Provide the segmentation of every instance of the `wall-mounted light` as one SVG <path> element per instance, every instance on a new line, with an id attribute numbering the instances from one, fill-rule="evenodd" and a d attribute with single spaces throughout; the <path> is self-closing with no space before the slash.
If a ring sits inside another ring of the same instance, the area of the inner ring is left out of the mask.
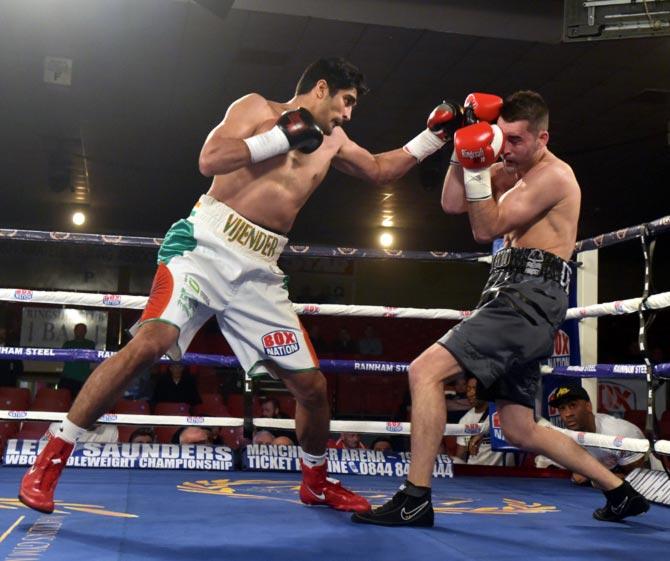
<path id="1" fill-rule="evenodd" d="M 387 248 L 392 246 L 394 241 L 394 239 L 393 235 L 389 232 L 383 232 L 380 236 L 379 238 L 379 242 L 382 247 Z"/>
<path id="2" fill-rule="evenodd" d="M 82 226 L 86 221 L 86 216 L 82 211 L 77 211 L 73 213 L 72 218 L 72 222 L 77 226 Z"/>

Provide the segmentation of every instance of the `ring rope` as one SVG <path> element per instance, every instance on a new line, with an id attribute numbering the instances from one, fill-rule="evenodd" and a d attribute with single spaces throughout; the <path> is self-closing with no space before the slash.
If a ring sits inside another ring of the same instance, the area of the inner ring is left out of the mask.
<path id="1" fill-rule="evenodd" d="M 166 426 L 214 426 L 239 427 L 244 425 L 244 418 L 159 415 L 116 414 L 109 413 L 100 417 L 97 422 L 103 424 L 112 424 Z M 644 453 L 650 450 L 649 440 L 625 437 L 574 431 L 557 427 L 544 420 L 541 424 L 563 433 L 580 445 Z M 411 423 L 368 421 L 356 421 L 332 420 L 330 424 L 330 432 L 353 432 L 369 434 L 385 434 L 410 435 Z M 0 419 L 11 421 L 61 421 L 66 417 L 67 413 L 32 411 L 18 411 L 0 410 Z M 471 436 L 482 433 L 483 423 L 473 423 L 471 424 L 445 424 L 444 436 Z M 295 429 L 295 421 L 291 419 L 275 419 L 260 417 L 252 420 L 256 428 Z M 670 454 L 670 441 L 660 440 L 655 442 L 655 451 L 664 454 Z"/>
<path id="2" fill-rule="evenodd" d="M 101 362 L 117 353 L 114 351 L 104 351 L 84 349 L 73 349 L 6 347 L 0 347 L 0 360 L 6 359 L 30 360 L 52 362 L 74 361 L 93 362 Z M 631 378 L 644 378 L 646 365 L 614 364 L 597 364 L 580 366 L 542 366 L 542 373 L 578 377 Z M 344 373 L 366 373 L 390 375 L 408 373 L 409 363 L 404 362 L 356 360 L 321 359 L 319 367 L 323 372 Z M 210 354 L 192 353 L 185 353 L 180 362 L 186 365 L 196 365 L 229 368 L 238 368 L 240 364 L 236 357 Z M 656 377 L 670 377 L 670 363 L 654 364 L 654 373 Z M 157 362 L 164 363 L 175 362 L 165 355 Z"/>
<path id="3" fill-rule="evenodd" d="M 125 414 L 106 413 L 95 422 L 103 424 L 110 424 L 168 426 L 182 425 L 187 426 L 214 426 L 239 427 L 244 425 L 245 419 L 232 417 L 186 416 L 163 415 Z M 330 420 L 330 432 L 355 432 L 371 434 L 389 434 L 410 435 L 411 424 L 405 422 L 359 421 Z M 10 421 L 63 421 L 68 413 L 37 411 L 22 411 L 0 410 L 0 419 Z M 446 424 L 444 436 L 470 436 L 482 433 L 484 423 L 472 423 L 470 424 Z M 261 417 L 252 419 L 252 424 L 258 428 L 269 428 L 295 430 L 295 421 L 291 419 L 276 419 Z"/>
<path id="4" fill-rule="evenodd" d="M 286 246 L 283 254 L 307 257 L 382 258 L 433 260 L 459 260 L 472 261 L 488 255 L 490 253 L 464 252 L 430 251 L 367 249 L 321 246 L 294 245 Z M 134 247 L 157 247 L 163 242 L 162 238 L 83 233 L 13 229 L 0 229 L 0 239 L 23 241 L 56 242 Z M 665 216 L 650 222 L 621 229 L 578 241 L 575 246 L 576 252 L 598 249 L 640 237 L 647 230 L 652 236 L 670 229 L 670 216 Z"/>
<path id="5" fill-rule="evenodd" d="M 13 288 L 0 289 L 0 301 L 7 301 L 23 303 L 36 303 L 93 307 L 100 307 L 110 309 L 144 309 L 149 297 L 141 296 L 59 291 L 43 291 Z M 327 304 L 308 304 L 294 303 L 293 308 L 299 315 L 318 315 L 360 317 L 382 317 L 394 319 L 434 319 L 459 321 L 471 315 L 473 311 L 465 310 L 412 308 L 381 306 Z M 641 298 L 628 299 L 580 307 L 570 308 L 566 314 L 566 320 L 637 313 L 643 303 Z M 654 310 L 670 307 L 670 291 L 649 296 L 644 302 L 644 310 Z"/>

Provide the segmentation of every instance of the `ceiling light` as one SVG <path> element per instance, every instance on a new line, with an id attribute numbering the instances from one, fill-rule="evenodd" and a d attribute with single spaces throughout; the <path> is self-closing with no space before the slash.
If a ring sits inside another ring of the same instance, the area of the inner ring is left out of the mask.
<path id="1" fill-rule="evenodd" d="M 392 234 L 388 232 L 383 232 L 380 236 L 379 241 L 381 246 L 385 248 L 391 247 L 393 243 L 394 239 Z"/>
<path id="2" fill-rule="evenodd" d="M 86 216 L 83 212 L 79 211 L 73 213 L 72 217 L 72 221 L 76 226 L 80 226 L 84 224 L 86 220 Z"/>
<path id="3" fill-rule="evenodd" d="M 391 227 L 394 225 L 393 218 L 392 216 L 385 216 L 382 221 L 381 224 L 383 227 Z"/>

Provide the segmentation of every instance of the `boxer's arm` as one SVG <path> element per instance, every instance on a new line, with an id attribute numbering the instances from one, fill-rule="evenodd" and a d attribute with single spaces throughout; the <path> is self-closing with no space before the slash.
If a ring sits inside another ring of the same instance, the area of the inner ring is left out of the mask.
<path id="1" fill-rule="evenodd" d="M 340 171 L 377 185 L 384 185 L 401 177 L 418 162 L 415 158 L 401 148 L 374 155 L 345 136 L 345 140 L 332 161 L 332 165 Z"/>
<path id="2" fill-rule="evenodd" d="M 445 213 L 450 214 L 462 214 L 468 212 L 467 202 L 465 198 L 464 181 L 463 169 L 452 153 L 450 164 L 444 180 L 441 198 L 441 206 Z"/>
<path id="3" fill-rule="evenodd" d="M 427 128 L 405 144 L 403 148 L 373 155 L 352 141 L 344 134 L 345 139 L 338 152 L 332 162 L 334 167 L 343 172 L 379 185 L 384 185 L 401 177 L 416 164 L 443 147 L 461 125 L 463 121 L 463 110 L 459 105 L 449 101 L 442 101 L 430 114 L 427 119 Z"/>
<path id="4" fill-rule="evenodd" d="M 493 198 L 468 203 L 468 211 L 475 240 L 481 243 L 487 243 L 510 232 L 528 225 L 545 213 L 556 206 L 579 186 L 570 167 L 562 168 L 551 166 L 521 180 L 511 189 L 505 193 L 497 200 Z"/>
<path id="5" fill-rule="evenodd" d="M 458 458 L 464 462 L 468 461 L 467 460 L 468 452 L 468 447 L 467 445 L 457 444 L 455 453 L 455 457 Z"/>
<path id="6" fill-rule="evenodd" d="M 273 119 L 273 115 L 265 99 L 257 94 L 250 94 L 235 101 L 229 108 L 222 122 L 210 132 L 202 148 L 199 158 L 199 168 L 201 173 L 207 177 L 231 172 L 251 164 L 251 158 L 249 149 L 243 139 L 253 136 L 262 122 Z"/>

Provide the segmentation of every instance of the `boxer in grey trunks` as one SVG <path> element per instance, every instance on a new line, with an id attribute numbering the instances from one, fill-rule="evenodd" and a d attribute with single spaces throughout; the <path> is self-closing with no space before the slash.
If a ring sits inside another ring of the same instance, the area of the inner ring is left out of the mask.
<path id="1" fill-rule="evenodd" d="M 463 370 L 472 373 L 478 380 L 478 396 L 489 401 L 503 399 L 533 408 L 540 380 L 540 360 L 551 355 L 556 331 L 564 319 L 568 304 L 567 290 L 571 273 L 569 264 L 553 254 L 535 249 L 505 248 L 496 255 L 492 263 L 490 276 L 474 313 L 445 334 L 438 342 L 454 356 Z"/>
<path id="2" fill-rule="evenodd" d="M 548 108 L 539 93 L 520 91 L 499 102 L 497 113 L 493 109 L 497 96 L 472 94 L 466 98 L 464 126 L 454 134 L 454 154 L 442 191 L 442 207 L 448 214 L 468 213 L 475 240 L 484 244 L 503 236 L 506 247 L 493 258 L 491 274 L 475 313 L 426 350 L 408 368 L 412 404 L 411 463 L 408 479 L 390 501 L 371 512 L 353 514 L 354 522 L 394 526 L 433 526 L 434 520 L 430 487 L 435 459 L 447 420 L 443 384 L 466 370 L 475 375 L 495 402 L 505 439 L 522 449 L 549 457 L 561 465 L 596 482 L 606 495 L 607 503 L 592 514 L 598 520 L 615 521 L 648 511 L 649 503 L 626 482 L 619 479 L 569 437 L 535 422 L 533 407 L 539 379 L 538 360 L 550 355 L 555 331 L 565 317 L 569 271 L 566 263 L 574 252 L 581 199 L 580 188 L 570 166 L 548 151 Z M 472 124 L 468 111 L 481 115 L 484 106 L 487 116 Z"/>

